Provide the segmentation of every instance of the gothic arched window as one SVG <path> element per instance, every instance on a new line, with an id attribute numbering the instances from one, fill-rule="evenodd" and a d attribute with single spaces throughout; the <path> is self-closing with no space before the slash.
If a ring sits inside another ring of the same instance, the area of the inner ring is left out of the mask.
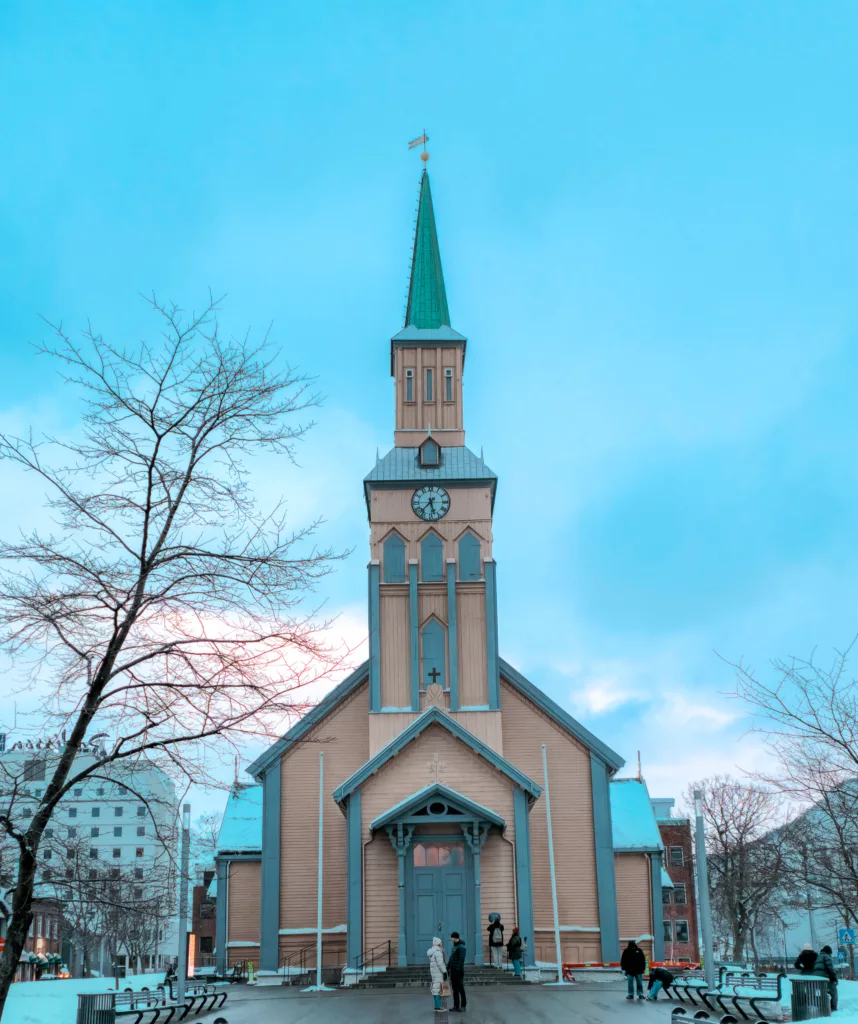
<path id="1" fill-rule="evenodd" d="M 422 646 L 422 659 L 421 688 L 426 689 L 431 685 L 436 684 L 446 689 L 446 676 L 445 671 L 446 655 L 446 632 L 442 624 L 436 619 L 430 619 L 422 628 L 421 632 Z"/>
<path id="2" fill-rule="evenodd" d="M 383 546 L 383 582 L 388 583 L 406 583 L 405 552 L 405 542 L 396 534 L 392 534 L 385 539 Z"/>
<path id="3" fill-rule="evenodd" d="M 480 541 L 472 532 L 466 532 L 459 541 L 458 548 L 459 580 L 464 581 L 480 580 L 482 576 L 481 555 Z"/>
<path id="4" fill-rule="evenodd" d="M 423 582 L 439 582 L 443 580 L 443 544 L 441 538 L 436 533 L 429 533 L 421 543 L 421 573 Z"/>

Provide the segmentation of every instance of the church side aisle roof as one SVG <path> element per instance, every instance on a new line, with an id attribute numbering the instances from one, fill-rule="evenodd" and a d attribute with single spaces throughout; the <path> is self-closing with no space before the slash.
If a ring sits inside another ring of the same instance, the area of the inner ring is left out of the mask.
<path id="1" fill-rule="evenodd" d="M 248 853 L 261 851 L 262 843 L 262 798 L 263 790 L 260 785 L 235 786 L 230 794 L 218 836 L 217 849 L 218 856 L 229 853 Z"/>
<path id="2" fill-rule="evenodd" d="M 614 852 L 659 852 L 663 850 L 663 845 L 653 809 L 651 805 L 646 783 L 637 779 L 613 779 L 609 785 L 613 839 Z"/>

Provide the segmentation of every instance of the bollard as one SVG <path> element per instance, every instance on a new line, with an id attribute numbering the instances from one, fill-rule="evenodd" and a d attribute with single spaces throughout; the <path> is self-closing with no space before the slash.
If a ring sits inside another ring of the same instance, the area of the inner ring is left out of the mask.
<path id="1" fill-rule="evenodd" d="M 821 977 L 817 978 L 792 978 L 792 992 L 791 1005 L 793 1021 L 802 1021 L 831 1016 L 830 997 L 827 979 Z"/>

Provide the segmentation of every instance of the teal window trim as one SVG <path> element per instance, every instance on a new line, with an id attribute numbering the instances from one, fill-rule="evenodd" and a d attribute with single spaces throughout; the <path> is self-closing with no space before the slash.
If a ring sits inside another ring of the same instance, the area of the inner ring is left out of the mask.
<path id="1" fill-rule="evenodd" d="M 422 625 L 420 630 L 421 658 L 421 689 L 426 690 L 430 685 L 437 684 L 446 690 L 448 686 L 447 659 L 447 630 L 443 623 L 433 616 Z"/>
<path id="2" fill-rule="evenodd" d="M 458 579 L 463 582 L 475 582 L 482 579 L 482 547 L 480 539 L 472 531 L 468 530 L 458 539 L 457 550 L 459 566 Z"/>
<path id="3" fill-rule="evenodd" d="M 421 578 L 423 582 L 442 582 L 444 578 L 444 563 L 443 542 L 438 534 L 433 531 L 426 535 L 421 542 Z"/>
<path id="4" fill-rule="evenodd" d="M 446 564 L 447 576 L 448 639 L 449 651 L 449 689 L 450 711 L 458 711 L 459 703 L 458 680 L 457 606 L 456 593 L 456 564 L 454 559 L 449 559 Z"/>
<path id="5" fill-rule="evenodd" d="M 489 710 L 500 710 L 500 678 L 498 644 L 497 604 L 496 583 L 495 575 L 496 565 L 495 561 L 487 561 L 484 568 L 486 583 L 485 600 L 488 685 Z"/>
<path id="6" fill-rule="evenodd" d="M 425 402 L 434 402 L 434 378 L 433 369 L 428 366 L 425 370 Z"/>
<path id="7" fill-rule="evenodd" d="M 383 582 L 388 583 L 406 583 L 406 545 L 404 539 L 396 533 L 390 533 L 382 543 L 383 565 Z"/>
<path id="8" fill-rule="evenodd" d="M 369 669 L 370 711 L 378 711 L 381 706 L 380 669 L 380 600 L 379 565 L 376 561 L 368 566 L 369 594 L 369 646 L 370 650 Z"/>
<path id="9" fill-rule="evenodd" d="M 517 914 L 517 921 L 521 935 L 529 944 L 529 949 L 534 949 L 532 879 L 528 795 L 517 786 L 513 792 L 513 799 L 515 834 L 515 857 L 516 885 L 518 901 Z"/>
<path id="10" fill-rule="evenodd" d="M 277 971 L 279 966 L 280 859 L 281 839 L 281 773 L 279 760 L 270 764 L 263 777 L 263 798 L 261 884 L 260 943 L 260 970 Z"/>
<path id="11" fill-rule="evenodd" d="M 444 371 L 445 389 L 445 401 L 450 402 L 454 401 L 453 388 L 453 367 L 445 367 Z"/>
<path id="12" fill-rule="evenodd" d="M 613 962 L 620 958 L 620 948 L 614 854 L 608 769 L 605 761 L 590 751 L 591 780 L 598 907 L 602 961 Z"/>
<path id="13" fill-rule="evenodd" d="M 347 965 L 352 966 L 363 951 L 362 908 L 362 868 L 361 793 L 359 789 L 349 796 L 347 815 Z"/>
<path id="14" fill-rule="evenodd" d="M 414 370 L 408 367 L 405 371 L 405 395 L 404 402 L 413 403 L 414 399 Z"/>
<path id="15" fill-rule="evenodd" d="M 409 597 L 410 639 L 410 675 L 411 705 L 413 711 L 419 711 L 420 670 L 419 657 L 419 615 L 417 565 L 416 561 L 410 561 L 408 568 Z"/>

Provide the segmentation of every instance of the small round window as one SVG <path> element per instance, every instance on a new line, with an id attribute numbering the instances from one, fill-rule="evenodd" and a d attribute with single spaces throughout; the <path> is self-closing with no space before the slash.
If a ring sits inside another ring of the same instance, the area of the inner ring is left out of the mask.
<path id="1" fill-rule="evenodd" d="M 436 801 L 429 805 L 428 810 L 431 815 L 443 815 L 446 811 L 446 805 L 440 802 Z"/>

